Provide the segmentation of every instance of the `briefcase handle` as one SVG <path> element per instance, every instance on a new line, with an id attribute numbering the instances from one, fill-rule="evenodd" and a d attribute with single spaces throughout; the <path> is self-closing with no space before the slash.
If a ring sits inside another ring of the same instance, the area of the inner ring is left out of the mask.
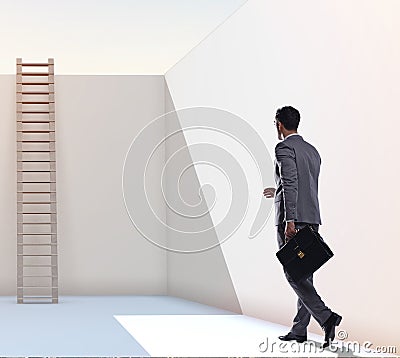
<path id="1" fill-rule="evenodd" d="M 285 235 L 285 245 L 289 240 L 288 241 Z M 296 235 L 299 230 L 300 232 L 300 229 L 294 229 L 296 230 L 296 234 L 294 235 Z M 295 240 L 296 244 L 298 245 L 297 241 Z M 295 239 L 295 236 L 294 237 L 291 239 Z M 310 227 L 311 229 L 311 226 Z"/>
<path id="2" fill-rule="evenodd" d="M 300 247 L 296 239 L 296 234 L 302 229 L 296 229 L 296 233 L 295 236 L 290 240 L 294 240 L 296 244 L 296 248 L 295 246 L 294 251 L 297 251 L 295 250 L 300 249 Z M 315 231 L 312 226 L 313 225 L 305 225 L 308 226 L 311 231 L 312 231 L 314 235 L 315 237 Z M 289 242 L 288 241 L 285 236 L 285 243 Z M 305 227 L 304 225 L 303 229 Z"/>

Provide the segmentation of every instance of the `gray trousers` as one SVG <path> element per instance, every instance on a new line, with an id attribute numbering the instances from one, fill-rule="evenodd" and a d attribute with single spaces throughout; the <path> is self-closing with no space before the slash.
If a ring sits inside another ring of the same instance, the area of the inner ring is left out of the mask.
<path id="1" fill-rule="evenodd" d="M 293 320 L 293 325 L 291 329 L 291 332 L 296 335 L 307 336 L 307 327 L 310 321 L 312 315 L 322 327 L 332 313 L 332 312 L 324 303 L 314 287 L 313 282 L 313 275 L 297 283 L 291 279 L 291 278 L 284 269 L 284 271 L 286 278 L 298 297 L 297 304 L 297 313 Z M 285 237 L 284 233 L 285 229 L 285 223 L 277 225 L 277 236 L 279 248 L 281 248 L 285 243 Z M 308 224 L 305 223 L 295 223 L 295 226 L 298 230 Z M 319 228 L 319 224 L 312 224 L 312 226 L 317 232 Z"/>

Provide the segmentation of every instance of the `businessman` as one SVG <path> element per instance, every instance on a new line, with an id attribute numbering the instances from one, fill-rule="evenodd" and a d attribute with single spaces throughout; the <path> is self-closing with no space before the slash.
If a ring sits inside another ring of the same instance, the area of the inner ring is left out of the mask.
<path id="1" fill-rule="evenodd" d="M 317 231 L 321 223 L 318 196 L 318 180 L 320 169 L 321 159 L 317 150 L 296 132 L 300 121 L 300 114 L 298 110 L 290 106 L 286 106 L 277 110 L 274 122 L 280 142 L 275 146 L 275 176 L 276 188 L 266 188 L 263 193 L 266 198 L 274 198 L 275 212 L 275 223 L 277 230 L 278 245 L 280 249 L 288 240 L 292 239 L 296 232 L 307 224 L 311 225 Z M 325 331 L 324 348 L 328 346 L 335 336 L 335 327 L 340 324 L 342 317 L 327 307 L 314 288 L 312 275 L 306 279 L 299 282 L 294 282 L 285 270 L 286 278 L 298 297 L 297 306 L 297 313 L 293 320 L 293 324 L 289 333 L 278 338 L 284 341 L 296 340 L 298 342 L 303 342 L 307 340 L 307 328 L 312 315 Z"/>

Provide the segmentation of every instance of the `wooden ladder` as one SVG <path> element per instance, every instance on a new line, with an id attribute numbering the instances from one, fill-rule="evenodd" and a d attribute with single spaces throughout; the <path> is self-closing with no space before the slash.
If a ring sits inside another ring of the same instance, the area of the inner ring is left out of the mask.
<path id="1" fill-rule="evenodd" d="M 55 128 L 54 73 L 54 59 L 50 58 L 46 63 L 36 63 L 24 62 L 18 57 L 16 78 L 17 134 L 17 303 L 58 303 L 58 280 L 57 235 L 56 184 Z"/>

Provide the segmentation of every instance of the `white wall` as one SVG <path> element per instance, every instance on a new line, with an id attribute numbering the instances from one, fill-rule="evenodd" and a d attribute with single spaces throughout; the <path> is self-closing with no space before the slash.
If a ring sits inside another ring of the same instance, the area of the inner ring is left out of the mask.
<path id="1" fill-rule="evenodd" d="M 164 76 L 56 76 L 56 134 L 57 168 L 58 230 L 59 250 L 59 286 L 61 295 L 130 294 L 166 294 L 167 269 L 165 252 L 142 238 L 131 223 L 124 206 L 121 183 L 123 162 L 131 141 L 144 126 L 164 111 Z M 0 110 L 0 147 L 0 191 L 0 224 L 1 230 L 0 253 L 0 295 L 10 295 L 16 293 L 16 211 L 15 76 L 1 75 L 0 80 L 1 105 Z M 161 171 L 164 156 L 160 155 L 155 158 Z M 164 211 L 164 204 L 159 200 L 159 209 Z"/>
<path id="2" fill-rule="evenodd" d="M 17 250 L 16 223 L 17 217 L 16 212 L 17 208 L 16 204 L 17 196 L 16 192 L 17 188 L 16 181 L 16 124 L 15 103 L 16 99 L 15 90 L 15 76 L 11 75 L 1 75 L 0 78 L 0 166 L 0 228 L 1 232 L 0 239 L 0 280 L 1 284 L 0 289 L 1 294 L 16 294 L 16 278 Z"/>
<path id="3" fill-rule="evenodd" d="M 168 227 L 166 231 L 167 247 L 172 250 L 167 251 L 168 273 L 168 295 L 179 297 L 193 301 L 218 307 L 238 313 L 242 313 L 229 271 L 221 248 L 218 244 L 219 239 L 212 220 L 206 201 L 199 198 L 199 193 L 203 193 L 199 183 L 195 168 L 191 166 L 193 162 L 180 122 L 167 86 L 165 86 L 165 110 L 166 114 L 164 117 L 167 140 L 165 146 L 165 160 L 167 169 L 166 184 L 166 198 L 175 211 L 166 205 L 166 220 Z M 177 184 L 175 175 L 182 173 L 182 180 Z M 195 217 L 194 211 L 208 213 L 200 217 Z M 174 159 L 177 153 L 181 153 L 178 160 Z M 213 245 L 212 249 L 200 250 Z M 187 231 L 181 234 L 175 230 Z M 175 192 L 179 187 L 179 195 Z M 195 232 L 196 236 L 187 232 Z M 171 136 L 167 135 L 179 131 Z M 185 166 L 190 166 L 184 171 Z M 193 207 L 183 204 L 188 203 Z M 181 252 L 184 250 L 192 252 Z M 204 228 L 211 228 L 209 231 Z"/>
<path id="4" fill-rule="evenodd" d="M 397 103 L 400 96 L 400 41 L 400 1 L 332 0 L 279 1 L 249 0 L 239 11 L 165 74 L 175 107 L 208 106 L 228 110 L 248 121 L 259 131 L 272 154 L 277 140 L 272 122 L 277 108 L 288 103 L 297 107 L 303 115 L 299 132 L 319 149 L 322 159 L 320 183 L 320 198 L 323 224 L 321 231 L 335 253 L 335 257 L 316 274 L 316 286 L 327 304 L 344 317 L 341 328 L 346 329 L 351 340 L 369 340 L 375 344 L 398 344 L 398 325 L 400 292 L 396 275 L 398 270 L 399 234 L 396 222 L 400 204 L 400 191 L 397 184 L 400 167 L 396 137 L 399 110 Z M 243 222 L 244 228 L 222 245 L 223 251 L 243 313 L 284 324 L 290 325 L 295 312 L 295 295 L 285 280 L 274 254 L 277 248 L 274 224 L 271 219 L 261 235 L 251 241 L 242 239 L 249 230 L 250 222 Z M 263 186 L 250 176 L 250 184 L 255 186 L 254 195 L 261 195 Z M 185 136 L 188 144 L 195 142 L 196 136 Z M 312 331 L 320 333 L 319 327 L 313 321 Z M 200 186 L 204 181 L 204 175 L 198 171 Z"/>

